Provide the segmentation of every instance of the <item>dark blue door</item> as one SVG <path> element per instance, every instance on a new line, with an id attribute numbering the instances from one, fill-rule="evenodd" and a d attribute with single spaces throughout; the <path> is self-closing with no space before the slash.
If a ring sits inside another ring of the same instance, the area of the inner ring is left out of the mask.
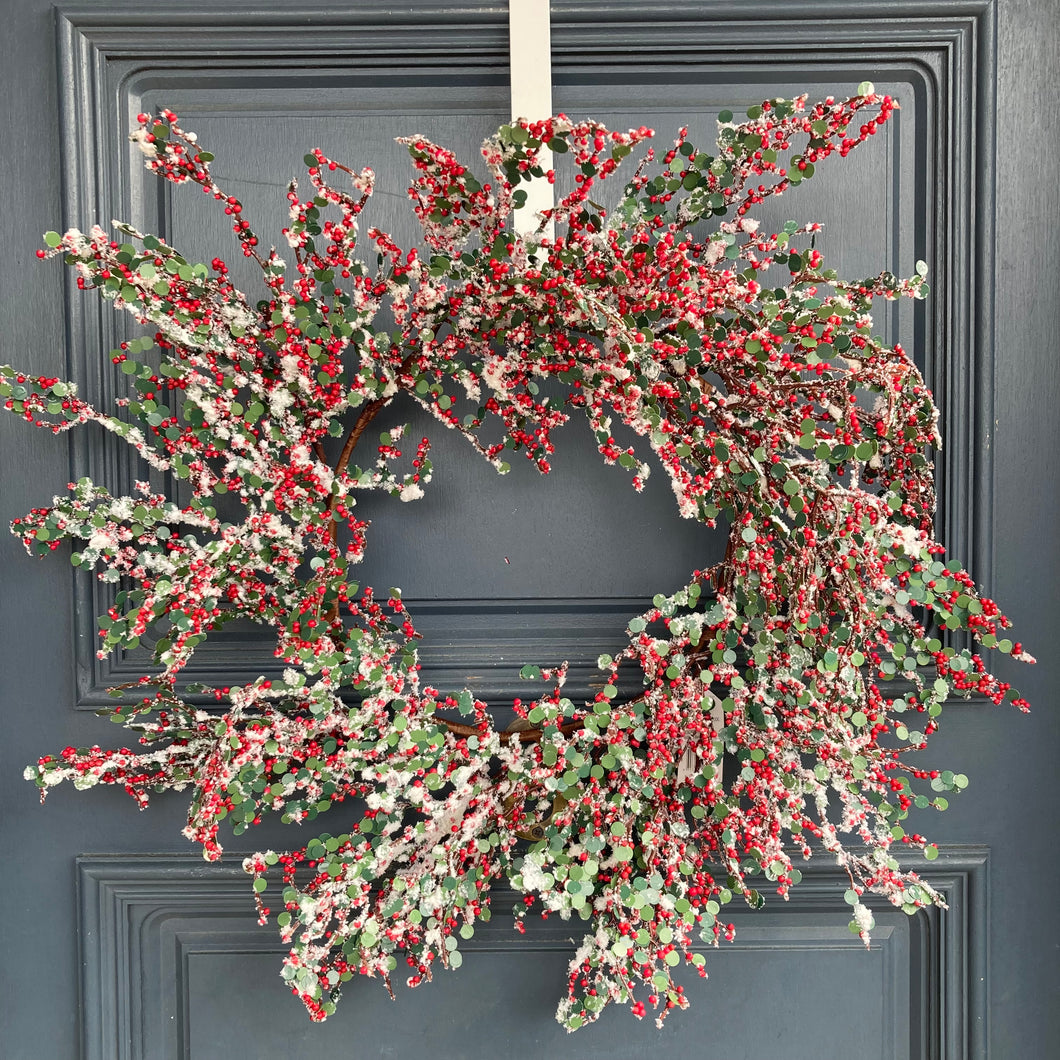
<path id="1" fill-rule="evenodd" d="M 933 756 L 966 772 L 972 784 L 944 816 L 922 821 L 943 852 L 922 870 L 949 906 L 908 917 L 881 907 L 869 952 L 848 932 L 842 872 L 819 860 L 790 899 L 734 918 L 737 942 L 707 954 L 708 980 L 689 979 L 692 1007 L 657 1030 L 619 1010 L 571 1038 L 553 1021 L 576 928 L 554 920 L 515 934 L 501 894 L 461 969 L 392 1004 L 375 981 L 353 982 L 333 1019 L 313 1026 L 278 976 L 281 947 L 272 928 L 258 928 L 240 851 L 292 843 L 279 827 L 242 837 L 220 865 L 208 865 L 179 837 L 187 804 L 170 794 L 139 815 L 119 790 L 55 791 L 42 810 L 21 769 L 46 751 L 113 740 L 112 726 L 94 715 L 109 687 L 139 675 L 143 657 L 97 660 L 95 617 L 107 609 L 107 590 L 59 559 L 31 562 L 13 537 L 3 541 L 0 621 L 6 946 L 2 967 L 3 1056 L 16 1060 L 334 1056 L 633 1056 L 930 1058 L 1048 1056 L 1060 1049 L 1057 904 L 1048 899 L 1056 818 L 1047 788 L 1060 747 L 1047 679 L 1057 633 L 1056 477 L 1060 246 L 1053 236 L 1060 134 L 1051 89 L 1060 79 L 1055 10 L 1051 0 L 933 0 L 632 4 L 553 3 L 554 106 L 622 128 L 651 124 L 664 145 L 682 123 L 708 139 L 717 113 L 781 94 L 840 95 L 868 77 L 902 102 L 886 137 L 782 205 L 779 214 L 823 222 L 830 255 L 848 274 L 932 262 L 934 296 L 923 310 L 901 309 L 881 325 L 916 352 L 942 407 L 947 448 L 940 456 L 940 536 L 1013 617 L 1044 665 L 1012 676 L 1036 709 L 1029 717 L 976 702 L 949 710 Z M 105 402 L 124 385 L 106 358 L 125 326 L 65 285 L 58 266 L 35 261 L 42 231 L 123 218 L 208 261 L 227 229 L 204 196 L 159 187 L 124 138 L 136 112 L 170 106 L 218 157 L 215 168 L 267 233 L 285 224 L 284 187 L 312 146 L 379 174 L 373 222 L 410 245 L 415 223 L 404 197 L 406 157 L 392 138 L 420 131 L 474 161 L 479 142 L 507 118 L 507 23 L 504 5 L 234 3 L 212 6 L 24 2 L 4 4 L 0 360 L 79 382 L 85 394 Z M 662 482 L 637 497 L 573 424 L 560 433 L 555 473 L 543 481 L 524 467 L 500 481 L 447 437 L 434 437 L 435 487 L 417 509 L 382 505 L 372 512 L 374 542 L 392 542 L 372 559 L 368 580 L 402 587 L 424 635 L 424 666 L 432 680 L 503 703 L 520 694 L 519 665 L 572 660 L 569 692 L 589 690 L 597 659 L 647 596 L 716 558 L 723 545 L 677 517 Z M 14 519 L 86 472 L 120 490 L 145 473 L 95 434 L 55 438 L 2 419 L 0 517 Z M 198 654 L 193 679 L 219 684 L 269 665 L 269 646 L 250 631 L 225 633 Z"/>

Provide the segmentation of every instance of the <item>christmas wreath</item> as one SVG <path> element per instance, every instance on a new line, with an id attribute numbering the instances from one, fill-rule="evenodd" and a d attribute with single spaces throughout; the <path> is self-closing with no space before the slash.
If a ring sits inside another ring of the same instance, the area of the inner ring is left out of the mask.
<path id="1" fill-rule="evenodd" d="M 872 335 L 873 302 L 926 295 L 926 270 L 847 281 L 825 266 L 812 223 L 766 233 L 753 218 L 755 206 L 808 180 L 829 155 L 847 156 L 890 119 L 896 104 L 866 83 L 847 100 L 768 99 L 739 121 L 722 111 L 716 148 L 703 152 L 682 131 L 660 157 L 642 147 L 652 130 L 610 131 L 594 121 L 513 121 L 482 145 L 489 184 L 424 136 L 406 137 L 423 248 L 405 248 L 361 219 L 375 180 L 315 151 L 307 156 L 309 193 L 289 184 L 288 257 L 263 250 L 238 200 L 214 182 L 211 156 L 168 110 L 140 115 L 133 139 L 161 178 L 198 187 L 222 204 L 244 255 L 260 266 L 266 297 L 255 304 L 233 286 L 225 261 L 191 263 L 163 239 L 126 226 L 46 234 L 42 257 L 61 254 L 87 288 L 150 329 L 111 352 L 132 388 L 113 413 L 92 407 L 70 382 L 0 368 L 4 407 L 55 433 L 84 422 L 114 433 L 189 495 L 186 505 L 139 482 L 134 496 L 115 496 L 87 478 L 13 525 L 32 554 L 75 541 L 72 560 L 120 590 L 99 623 L 101 654 L 134 647 L 152 630 L 158 666 L 114 712 L 136 748 L 67 747 L 26 770 L 44 792 L 57 783 L 122 785 L 143 808 L 151 791 L 192 789 L 186 836 L 216 860 L 223 818 L 237 835 L 266 816 L 336 822 L 301 848 L 247 857 L 262 923 L 274 910 L 288 951 L 282 973 L 315 1020 L 333 1013 L 342 985 L 358 973 L 389 979 L 404 964 L 412 986 L 462 962 L 459 946 L 490 913 L 490 885 L 504 878 L 522 895 L 515 926 L 532 910 L 587 921 L 557 1016 L 570 1030 L 595 1019 L 610 1001 L 665 1013 L 688 1002 L 671 974 L 684 961 L 707 973 L 692 941 L 732 936 L 722 908 L 737 896 L 757 908 L 761 877 L 784 898 L 816 846 L 848 873 L 853 930 L 867 939 L 873 920 L 862 896 L 871 891 L 910 913 L 940 896 L 892 855 L 894 843 L 938 850 L 902 825 L 913 805 L 941 808 L 967 778 L 918 764 L 946 700 L 954 694 L 1027 704 L 947 631 L 1031 662 L 1003 633 L 1009 622 L 932 537 L 937 408 L 910 354 Z M 597 661 L 606 683 L 589 703 L 564 697 L 565 665 L 522 669 L 541 694 L 515 704 L 518 723 L 500 732 L 487 705 L 467 690 L 438 691 L 420 680 L 415 623 L 395 588 L 381 593 L 356 579 L 368 537 L 356 501 L 367 490 L 414 502 L 431 482 L 430 444 L 396 428 L 366 438 L 375 417 L 400 395 L 458 433 L 502 474 L 517 451 L 548 472 L 554 428 L 583 412 L 605 461 L 628 468 L 636 491 L 661 467 L 683 515 L 729 535 L 725 558 L 628 621 L 628 641 Z M 182 699 L 176 676 L 211 632 L 240 617 L 273 630 L 278 670 L 239 687 L 191 689 L 217 698 L 212 711 Z M 528 181 L 556 179 L 541 158 L 545 149 L 573 164 L 573 186 L 528 234 L 511 230 Z M 606 211 L 592 195 L 636 154 L 617 207 Z M 619 672 L 639 675 L 640 694 L 619 695 Z M 216 495 L 238 504 L 238 520 L 218 517 Z"/>

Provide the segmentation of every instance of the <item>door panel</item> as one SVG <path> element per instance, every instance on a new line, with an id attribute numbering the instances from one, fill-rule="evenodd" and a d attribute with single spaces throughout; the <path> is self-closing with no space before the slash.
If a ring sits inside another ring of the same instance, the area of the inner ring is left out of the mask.
<path id="1" fill-rule="evenodd" d="M 944 817 L 924 821 L 944 853 L 922 872 L 950 905 L 909 918 L 883 907 L 869 953 L 847 933 L 843 876 L 821 860 L 786 904 L 772 899 L 762 914 L 734 914 L 738 942 L 708 955 L 709 980 L 689 983 L 692 1010 L 672 1016 L 662 1033 L 618 1010 L 572 1038 L 550 1022 L 578 925 L 552 920 L 516 936 L 506 914 L 513 896 L 496 894 L 494 921 L 476 935 L 463 968 L 391 1005 L 376 982 L 353 982 L 331 1021 L 312 1026 L 281 982 L 275 929 L 257 927 L 239 850 L 291 844 L 287 828 L 262 826 L 211 867 L 181 844 L 182 796 L 163 796 L 140 816 L 118 791 L 55 791 L 42 811 L 21 767 L 56 747 L 112 740 L 111 727 L 90 712 L 110 702 L 106 688 L 141 673 L 147 654 L 97 661 L 94 617 L 107 608 L 106 589 L 59 560 L 33 564 L 10 538 L 4 549 L 0 688 L 10 739 L 4 742 L 3 834 L 9 854 L 9 955 L 0 974 L 6 1056 L 109 1059 L 300 1055 L 409 1056 L 427 1047 L 440 1056 L 661 1055 L 927 1058 L 1044 1055 L 1060 1043 L 1055 1005 L 1057 911 L 1034 911 L 1023 897 L 1057 862 L 1038 836 L 1035 785 L 1060 750 L 1042 672 L 1017 676 L 1037 711 L 1027 719 L 978 703 L 950 708 L 932 758 L 968 772 L 973 785 Z M 867 77 L 899 97 L 903 109 L 882 136 L 774 206 L 773 218 L 822 221 L 822 251 L 845 272 L 907 271 L 918 257 L 931 264 L 933 298 L 879 317 L 880 330 L 912 347 L 940 402 L 948 445 L 940 457 L 940 536 L 1020 623 L 1019 634 L 1043 655 L 1057 626 L 1055 545 L 1043 557 L 1034 530 L 1056 514 L 1055 471 L 1027 472 L 1026 450 L 1056 443 L 1057 369 L 1045 352 L 1060 327 L 1058 299 L 1027 303 L 1026 260 L 1056 288 L 1057 248 L 1029 215 L 1057 216 L 1056 135 L 1036 135 L 1053 161 L 1031 159 L 1014 123 L 1039 97 L 1020 72 L 1060 73 L 1049 47 L 1049 1 L 918 3 L 801 5 L 553 3 L 555 109 L 622 127 L 651 124 L 663 150 L 680 122 L 707 144 L 717 112 L 793 91 L 839 95 Z M 278 2 L 214 9 L 91 3 L 54 13 L 44 0 L 27 0 L 9 12 L 2 67 L 10 102 L 3 120 L 2 360 L 80 381 L 85 395 L 106 402 L 121 391 L 105 353 L 124 337 L 125 322 L 63 284 L 58 266 L 35 263 L 40 231 L 118 217 L 164 234 L 185 253 L 209 259 L 228 239 L 224 217 L 205 196 L 155 181 L 122 135 L 138 110 L 169 105 L 217 156 L 215 175 L 243 199 L 259 233 L 281 235 L 285 185 L 314 145 L 379 175 L 371 220 L 407 246 L 415 240 L 403 151 L 391 138 L 419 131 L 475 162 L 478 142 L 507 117 L 506 21 L 502 7 L 348 6 L 293 16 Z M 721 556 L 718 536 L 677 518 L 661 474 L 637 497 L 620 471 L 602 467 L 585 429 L 575 421 L 558 433 L 554 473 L 544 479 L 524 465 L 502 480 L 457 443 L 414 417 L 412 429 L 433 437 L 436 479 L 415 509 L 383 499 L 371 508 L 366 582 L 401 586 L 422 633 L 425 677 L 447 689 L 469 685 L 504 711 L 523 663 L 571 662 L 570 693 L 591 692 L 596 660 L 646 598 Z M 2 518 L 18 516 L 82 473 L 123 490 L 144 472 L 86 430 L 58 440 L 3 418 Z M 270 645 L 250 627 L 210 638 L 186 678 L 220 684 L 270 667 Z"/>
<path id="2" fill-rule="evenodd" d="M 188 857 L 96 855 L 78 859 L 89 1060 L 131 1056 L 153 1059 L 296 1056 L 302 1049 L 336 1050 L 338 1054 L 410 1057 L 426 1044 L 440 1057 L 487 1058 L 501 1049 L 525 1056 L 630 1057 L 643 1054 L 759 1057 L 769 1055 L 781 1034 L 788 1054 L 795 1057 L 915 1058 L 952 1055 L 985 1006 L 987 854 L 983 848 L 950 848 L 923 874 L 945 897 L 948 908 L 910 918 L 886 905 L 873 906 L 877 925 L 869 952 L 845 928 L 844 874 L 833 866 L 811 863 L 789 903 L 756 913 L 735 911 L 736 941 L 716 951 L 705 948 L 710 975 L 705 983 L 686 975 L 686 988 L 700 1005 L 658 1031 L 650 1021 L 637 1024 L 623 1011 L 607 1010 L 589 1034 L 572 1039 L 550 1017 L 578 927 L 557 919 L 529 922 L 525 937 L 515 934 L 506 913 L 518 896 L 511 892 L 494 893 L 496 916 L 467 943 L 464 966 L 415 994 L 398 985 L 395 1005 L 376 981 L 351 984 L 335 1016 L 320 1026 L 292 1016 L 287 989 L 274 972 L 283 948 L 246 913 L 246 878 L 237 865 L 194 863 Z M 710 1053 L 696 1050 L 709 1035 Z"/>

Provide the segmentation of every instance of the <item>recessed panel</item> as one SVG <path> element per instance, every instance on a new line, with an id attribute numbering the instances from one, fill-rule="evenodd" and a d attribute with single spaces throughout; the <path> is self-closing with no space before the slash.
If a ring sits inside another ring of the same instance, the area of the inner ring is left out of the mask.
<path id="1" fill-rule="evenodd" d="M 428 1048 L 437 1057 L 491 1060 L 504 1048 L 519 1056 L 598 1058 L 713 1056 L 750 1060 L 779 1055 L 795 1060 L 819 1060 L 821 1056 L 879 1060 L 906 1060 L 909 1056 L 908 926 L 902 913 L 882 914 L 873 948 L 869 952 L 840 924 L 828 925 L 822 917 L 793 916 L 767 927 L 741 915 L 736 943 L 706 952 L 708 979 L 687 973 L 676 976 L 692 1004 L 688 1012 L 674 1011 L 658 1031 L 651 1016 L 638 1022 L 624 1006 L 608 1008 L 598 1022 L 571 1035 L 551 1018 L 564 989 L 572 946 L 559 940 L 521 942 L 512 930 L 510 940 L 467 945 L 464 962 L 458 972 L 437 972 L 434 982 L 412 990 L 396 985 L 397 1001 L 391 1004 L 380 982 L 364 979 L 350 982 L 335 1015 L 321 1025 L 310 1024 L 278 975 L 279 953 L 243 952 L 233 937 L 230 949 L 213 948 L 191 935 L 181 946 L 189 1055 L 194 1060 L 225 1060 L 232 1056 L 355 1055 L 360 1058 L 413 1057 Z M 578 938 L 580 925 L 570 924 L 570 934 Z"/>
<path id="2" fill-rule="evenodd" d="M 379 417 L 379 429 L 408 422 L 410 438 L 430 437 L 436 472 L 424 498 L 410 506 L 387 496 L 364 496 L 359 515 L 370 520 L 367 557 L 357 573 L 366 585 L 401 588 L 417 622 L 419 602 L 427 601 L 421 646 L 425 680 L 448 689 L 468 685 L 501 703 L 524 691 L 516 677 L 521 664 L 572 664 L 568 695 L 590 695 L 597 655 L 621 648 L 624 623 L 656 593 L 677 589 L 693 569 L 705 569 L 723 558 L 725 534 L 677 517 L 669 485 L 660 469 L 637 496 L 624 469 L 603 466 L 581 416 L 556 432 L 557 453 L 548 477 L 517 458 L 510 474 L 501 478 L 465 444 L 405 398 Z M 292 177 L 305 177 L 301 155 L 315 147 L 353 168 L 372 166 L 378 189 L 362 220 L 390 232 L 404 248 L 423 245 L 405 190 L 412 170 L 398 135 L 422 134 L 451 148 L 486 180 L 478 147 L 506 116 L 496 103 L 502 89 L 487 76 L 479 84 L 408 77 L 323 70 L 314 75 L 289 70 L 248 85 L 236 75 L 198 79 L 137 77 L 128 98 L 129 121 L 139 111 L 170 107 L 217 157 L 212 169 L 220 186 L 237 197 L 262 244 L 284 249 L 285 191 Z M 898 118 L 839 170 L 822 165 L 819 177 L 764 208 L 764 225 L 779 228 L 788 215 L 825 224 L 821 243 L 848 275 L 894 268 L 928 237 L 925 226 L 914 240 L 909 216 L 899 225 L 896 201 L 925 199 L 913 170 L 916 107 L 902 126 Z M 742 109 L 770 94 L 801 88 L 824 96 L 834 89 L 804 67 L 791 69 L 788 88 L 761 81 L 758 71 L 727 70 L 723 80 L 704 67 L 687 71 L 683 99 L 650 68 L 595 73 L 593 80 L 570 76 L 557 82 L 557 109 L 596 117 L 616 128 L 651 124 L 661 154 L 681 123 L 701 146 L 712 142 L 721 108 Z M 192 186 L 173 187 L 144 171 L 139 153 L 130 147 L 125 180 L 130 220 L 144 231 L 159 231 L 191 261 L 226 257 L 238 285 L 254 300 L 265 293 L 258 266 L 241 256 L 221 206 Z M 269 634 L 247 623 L 213 635 L 185 673 L 189 680 L 229 684 L 256 661 L 262 672 L 273 666 Z M 106 667 L 127 678 L 149 665 L 151 638 L 139 650 Z M 913 330 L 913 307 L 904 304 L 880 315 L 881 331 Z M 440 628 L 431 619 L 447 608 L 456 629 Z M 475 622 L 480 602 L 487 603 L 488 627 Z M 615 183 L 599 190 L 606 203 L 618 193 Z M 95 587 L 96 608 L 102 610 L 106 590 Z M 860 239 L 846 236 L 855 220 Z M 608 605 L 629 600 L 628 610 Z"/>

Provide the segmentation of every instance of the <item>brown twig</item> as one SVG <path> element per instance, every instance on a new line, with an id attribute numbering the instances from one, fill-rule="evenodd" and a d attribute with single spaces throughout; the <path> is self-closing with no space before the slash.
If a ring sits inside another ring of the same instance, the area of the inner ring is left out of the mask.
<path id="1" fill-rule="evenodd" d="M 543 728 L 503 732 L 498 735 L 502 743 L 507 743 L 515 739 L 522 743 L 535 743 L 540 741 L 543 735 Z M 439 722 L 447 727 L 451 733 L 458 736 L 469 737 L 482 735 L 480 729 L 474 726 L 438 717 Z M 566 735 L 584 727 L 584 720 L 576 720 L 562 724 L 558 730 Z"/>
<path id="2" fill-rule="evenodd" d="M 336 479 L 345 473 L 357 443 L 368 426 L 381 410 L 391 402 L 393 396 L 374 399 L 363 408 L 347 434 L 341 452 L 333 470 Z M 326 505 L 326 512 L 329 522 L 326 533 L 326 541 L 333 544 L 337 536 L 337 525 L 332 517 L 337 496 L 333 492 Z M 339 602 L 335 600 L 324 617 L 330 625 L 339 619 Z M 398 380 L 406 373 L 415 355 L 411 352 L 404 358 L 395 375 Z M 322 448 L 317 450 L 317 455 L 323 460 Z"/>

